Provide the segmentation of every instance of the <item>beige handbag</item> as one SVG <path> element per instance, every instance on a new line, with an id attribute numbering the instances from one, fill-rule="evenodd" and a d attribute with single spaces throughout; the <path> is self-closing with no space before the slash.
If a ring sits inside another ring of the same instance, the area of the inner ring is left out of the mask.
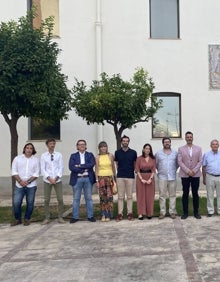
<path id="1" fill-rule="evenodd" d="M 113 195 L 116 195 L 118 192 L 117 185 L 115 181 L 113 179 L 112 184 L 112 189 Z"/>

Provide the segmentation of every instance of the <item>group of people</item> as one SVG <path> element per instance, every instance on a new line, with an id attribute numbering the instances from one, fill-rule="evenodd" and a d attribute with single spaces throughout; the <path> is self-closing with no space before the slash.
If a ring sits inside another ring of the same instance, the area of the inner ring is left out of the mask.
<path id="1" fill-rule="evenodd" d="M 173 220 L 176 216 L 176 195 L 177 181 L 176 177 L 178 168 L 182 184 L 182 201 L 183 213 L 180 219 L 186 219 L 188 215 L 188 209 L 190 186 L 192 191 L 194 218 L 201 219 L 199 212 L 199 197 L 198 193 L 200 182 L 200 176 L 203 175 L 203 182 L 207 188 L 207 209 L 209 218 L 214 214 L 214 195 L 215 189 L 217 196 L 217 211 L 220 215 L 220 156 L 218 140 L 211 140 L 211 151 L 202 156 L 202 148 L 193 144 L 193 133 L 188 130 L 185 134 L 186 144 L 176 151 L 171 148 L 171 140 L 168 136 L 162 139 L 163 148 L 154 155 L 151 144 L 146 143 L 143 147 L 141 156 L 137 156 L 137 152 L 129 147 L 130 138 L 124 135 L 121 139 L 121 148 L 113 154 L 109 153 L 107 144 L 104 140 L 98 144 L 98 154 L 95 158 L 92 152 L 87 152 L 86 141 L 81 139 L 76 142 L 77 152 L 71 154 L 69 161 L 70 177 L 70 184 L 73 190 L 73 201 L 71 223 L 79 222 L 79 216 L 81 195 L 83 191 L 86 204 L 87 218 L 89 222 L 95 222 L 92 196 L 93 184 L 96 184 L 100 200 L 100 213 L 102 222 L 107 222 L 113 219 L 113 187 L 117 182 L 118 196 L 118 214 L 115 221 L 120 221 L 126 216 L 128 220 L 133 220 L 133 188 L 136 180 L 137 211 L 139 220 L 146 218 L 151 219 L 154 213 L 155 181 L 155 176 L 157 172 L 158 182 L 160 212 L 159 219 L 163 219 L 166 215 L 166 198 L 169 197 L 169 215 Z M 26 209 L 23 224 L 29 225 L 34 206 L 35 195 L 37 187 L 36 180 L 42 172 L 44 184 L 44 196 L 45 218 L 42 224 L 48 224 L 50 220 L 50 200 L 52 188 L 54 187 L 58 203 L 58 223 L 64 223 L 63 212 L 64 207 L 62 185 L 63 163 L 62 153 L 55 151 L 56 140 L 52 138 L 46 141 L 47 151 L 43 153 L 39 161 L 35 155 L 36 151 L 33 144 L 29 143 L 24 146 L 23 154 L 14 158 L 12 165 L 12 175 L 16 181 L 13 196 L 13 205 L 15 221 L 11 224 L 14 226 L 22 223 L 21 205 L 26 196 Z M 124 216 L 124 203 L 126 197 L 127 203 L 127 212 Z"/>
<path id="2" fill-rule="evenodd" d="M 22 223 L 22 203 L 25 196 L 26 198 L 26 207 L 23 224 L 26 226 L 30 225 L 30 220 L 34 207 L 35 195 L 37 188 L 37 179 L 41 173 L 43 175 L 44 189 L 44 196 L 45 218 L 42 224 L 46 224 L 50 222 L 50 200 L 52 188 L 54 187 L 58 203 L 58 223 L 65 223 L 63 216 L 64 205 L 63 200 L 62 182 L 63 168 L 64 167 L 63 162 L 62 154 L 56 151 L 55 148 L 56 143 L 55 139 L 51 138 L 46 141 L 47 151 L 41 155 L 40 161 L 35 155 L 36 151 L 34 146 L 31 142 L 26 144 L 23 149 L 23 154 L 15 157 L 12 163 L 12 175 L 15 181 L 15 186 L 13 190 L 13 204 L 14 220 L 11 225 L 14 226 L 18 225 Z"/>

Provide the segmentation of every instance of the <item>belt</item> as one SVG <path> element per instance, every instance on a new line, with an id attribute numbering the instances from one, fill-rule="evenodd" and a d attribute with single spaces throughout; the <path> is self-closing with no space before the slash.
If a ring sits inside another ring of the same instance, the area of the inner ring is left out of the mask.
<path id="1" fill-rule="evenodd" d="M 80 175 L 82 176 L 78 175 L 77 174 L 77 178 L 83 178 L 90 177 L 87 175 Z"/>
<path id="2" fill-rule="evenodd" d="M 220 175 L 209 174 L 208 172 L 209 175 L 216 177 L 220 177 Z"/>
<path id="3" fill-rule="evenodd" d="M 146 170 L 140 169 L 140 173 L 151 173 L 152 172 L 151 169 Z"/>

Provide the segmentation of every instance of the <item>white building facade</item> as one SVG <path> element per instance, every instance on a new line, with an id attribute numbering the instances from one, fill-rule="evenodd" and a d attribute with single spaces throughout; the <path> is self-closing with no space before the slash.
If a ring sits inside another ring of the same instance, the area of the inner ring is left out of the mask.
<path id="1" fill-rule="evenodd" d="M 220 29 L 217 21 L 220 15 L 220 0 L 209 1 L 205 0 L 97 0 L 56 0 L 58 2 L 59 16 L 57 22 L 59 26 L 59 37 L 55 39 L 62 50 L 59 59 L 62 65 L 63 73 L 68 76 L 68 88 L 73 86 L 75 77 L 89 85 L 94 79 L 98 79 L 101 72 L 105 72 L 110 75 L 120 73 L 123 78 L 129 80 L 137 67 L 142 67 L 148 71 L 155 84 L 154 93 L 160 93 L 165 100 L 164 107 L 159 120 L 160 125 L 158 133 L 152 130 L 152 122 L 138 124 L 131 129 L 123 132 L 131 138 L 130 146 L 140 154 L 144 143 L 151 143 L 154 153 L 162 147 L 161 137 L 169 134 L 172 138 L 172 147 L 176 149 L 185 143 L 184 134 L 188 130 L 194 132 L 194 143 L 201 146 L 204 152 L 208 150 L 211 139 L 220 139 L 219 124 L 220 81 L 218 69 L 218 59 L 220 40 Z M 65 165 L 65 175 L 69 174 L 68 165 L 69 155 L 77 149 L 75 145 L 78 139 L 86 139 L 88 144 L 87 149 L 96 155 L 98 142 L 104 140 L 109 144 L 109 151 L 115 153 L 116 143 L 112 126 L 89 125 L 73 112 L 69 112 L 69 119 L 60 122 L 60 137 L 55 148 L 63 154 Z M 1 157 L 0 166 L 0 176 L 10 176 L 10 135 L 8 126 L 0 114 L 0 153 Z M 0 0 L 0 21 L 16 20 L 27 13 L 27 0 Z M 33 142 L 39 155 L 46 150 L 45 140 L 30 140 L 30 127 L 28 119 L 21 118 L 18 123 L 19 145 L 19 154 L 26 142 Z M 49 2 L 53 5 L 53 0 L 43 0 Z"/>

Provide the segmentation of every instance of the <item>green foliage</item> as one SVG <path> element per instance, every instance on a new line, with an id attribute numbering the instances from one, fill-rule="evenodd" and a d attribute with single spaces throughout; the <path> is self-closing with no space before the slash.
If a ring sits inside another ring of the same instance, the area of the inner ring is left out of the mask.
<path id="1" fill-rule="evenodd" d="M 33 20 L 36 15 L 32 9 L 25 17 L 21 17 L 18 22 L 12 21 L 6 23 L 2 22 L 0 26 L 0 112 L 4 115 L 10 115 L 18 119 L 20 116 L 31 117 L 39 117 L 43 119 L 61 119 L 66 116 L 66 112 L 70 109 L 71 94 L 66 85 L 67 78 L 61 72 L 61 67 L 57 62 L 57 57 L 60 51 L 57 46 L 57 43 L 52 41 L 53 17 L 49 18 L 42 22 L 40 29 L 33 29 Z"/>
<path id="2" fill-rule="evenodd" d="M 77 79 L 73 89 L 73 106 L 77 114 L 87 121 L 88 125 L 93 123 L 102 124 L 108 123 L 114 127 L 115 134 L 117 140 L 121 135 L 122 131 L 127 128 L 131 128 L 135 124 L 139 122 L 147 122 L 153 115 L 161 105 L 161 101 L 157 101 L 155 97 L 152 96 L 152 92 L 154 88 L 153 82 L 148 73 L 142 68 L 138 68 L 130 81 L 124 81 L 119 74 L 114 75 L 110 78 L 106 73 L 102 73 L 99 81 L 95 80 L 90 87 L 86 86 L 83 81 L 79 82 Z"/>

